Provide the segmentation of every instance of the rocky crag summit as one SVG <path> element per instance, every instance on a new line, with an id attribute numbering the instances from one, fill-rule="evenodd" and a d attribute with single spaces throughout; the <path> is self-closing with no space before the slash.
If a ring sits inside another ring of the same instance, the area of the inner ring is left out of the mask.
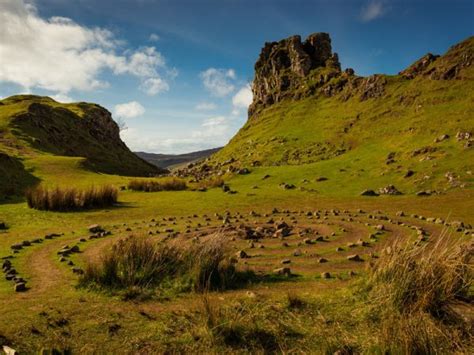
<path id="1" fill-rule="evenodd" d="M 252 87 L 253 101 L 249 108 L 249 118 L 264 108 L 288 98 L 299 99 L 319 93 L 329 97 L 342 93 L 342 99 L 346 100 L 355 95 L 359 95 L 361 100 L 383 96 L 387 78 L 383 75 L 374 75 L 365 78 L 357 76 L 352 68 L 348 68 L 342 71 L 337 53 L 333 53 L 330 36 L 326 33 L 315 33 L 308 36 L 303 43 L 299 34 L 277 42 L 270 42 L 265 44 L 255 65 L 255 76 Z M 460 79 L 463 73 L 462 69 L 469 67 L 473 61 L 472 51 L 465 51 L 469 40 L 455 46 L 443 57 L 429 53 L 400 73 L 405 79 L 413 79 L 418 76 L 424 76 L 434 80 L 443 80 Z"/>
<path id="2" fill-rule="evenodd" d="M 326 33 L 316 33 L 311 35 L 303 43 L 300 36 L 296 35 L 280 41 L 266 43 L 255 65 L 255 76 L 252 87 L 254 100 L 249 109 L 249 114 L 288 97 L 299 98 L 300 89 L 307 89 L 308 93 L 311 89 L 308 85 L 308 78 L 311 72 L 316 69 L 325 69 L 326 77 L 320 77 L 322 82 L 330 76 L 341 72 L 340 65 L 337 53 L 332 52 L 330 35 Z"/>

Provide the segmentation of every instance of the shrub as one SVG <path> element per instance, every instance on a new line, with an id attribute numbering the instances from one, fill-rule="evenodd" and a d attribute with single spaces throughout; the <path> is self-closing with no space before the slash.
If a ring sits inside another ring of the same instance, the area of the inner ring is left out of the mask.
<path id="1" fill-rule="evenodd" d="M 187 187 L 186 181 L 182 179 L 173 177 L 156 180 L 146 179 L 135 179 L 130 181 L 128 185 L 128 189 L 136 191 L 152 192 L 163 191 L 178 191 L 185 190 Z"/>
<path id="2" fill-rule="evenodd" d="M 29 207 L 40 210 L 59 211 L 69 211 L 85 209 L 108 207 L 117 203 L 118 195 L 118 191 L 115 187 L 108 185 L 97 188 L 93 187 L 83 190 L 79 190 L 75 188 L 62 188 L 58 187 L 49 189 L 40 185 L 26 190 L 26 198 Z"/>
<path id="3" fill-rule="evenodd" d="M 145 238 L 131 238 L 124 239 L 115 244 L 109 252 L 105 254 L 98 263 L 88 265 L 83 276 L 80 281 L 80 285 L 92 285 L 111 290 L 123 290 L 135 287 L 146 289 L 157 287 L 178 287 L 182 289 L 193 289 L 199 292 L 207 290 L 226 289 L 233 287 L 242 280 L 232 262 L 228 259 L 223 239 L 217 236 L 205 242 L 186 246 L 174 244 L 159 244 Z"/>

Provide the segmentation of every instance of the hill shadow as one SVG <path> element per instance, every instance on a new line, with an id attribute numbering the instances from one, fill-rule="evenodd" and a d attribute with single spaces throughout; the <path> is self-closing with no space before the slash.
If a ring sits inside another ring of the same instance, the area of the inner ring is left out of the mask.
<path id="1" fill-rule="evenodd" d="M 22 202 L 25 200 L 24 196 L 24 192 L 27 188 L 38 184 L 41 180 L 26 170 L 22 161 L 18 158 L 0 152 L 0 204 L 5 204 Z"/>

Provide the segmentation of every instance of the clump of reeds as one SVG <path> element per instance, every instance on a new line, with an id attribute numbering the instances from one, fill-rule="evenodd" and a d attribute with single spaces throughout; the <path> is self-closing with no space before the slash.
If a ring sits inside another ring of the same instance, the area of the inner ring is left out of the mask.
<path id="1" fill-rule="evenodd" d="M 131 237 L 120 241 L 108 252 L 104 254 L 99 262 L 88 265 L 81 280 L 81 285 L 93 285 L 112 290 L 124 290 L 128 288 L 157 288 L 164 285 L 177 284 L 182 285 L 187 284 L 189 289 L 200 291 L 232 288 L 241 279 L 234 265 L 227 254 L 223 238 L 214 237 L 205 242 L 191 245 L 180 245 L 173 243 L 157 243 L 145 238 L 135 238 Z"/>
<path id="2" fill-rule="evenodd" d="M 186 181 L 182 179 L 175 177 L 167 177 L 169 178 L 153 179 L 137 179 L 131 180 L 128 184 L 128 189 L 136 191 L 150 192 L 167 191 L 178 191 L 185 190 L 187 187 Z"/>
<path id="3" fill-rule="evenodd" d="M 27 190 L 25 195 L 29 207 L 40 210 L 59 211 L 70 211 L 86 209 L 101 208 L 111 206 L 117 203 L 118 197 L 118 191 L 114 186 L 108 185 L 100 187 L 91 187 L 84 189 L 62 187 L 48 188 L 41 185 Z"/>

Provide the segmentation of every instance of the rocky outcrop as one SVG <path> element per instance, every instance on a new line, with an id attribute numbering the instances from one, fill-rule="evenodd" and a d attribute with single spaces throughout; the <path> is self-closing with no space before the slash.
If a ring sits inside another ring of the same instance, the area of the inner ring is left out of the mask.
<path id="1" fill-rule="evenodd" d="M 280 41 L 266 43 L 255 65 L 255 76 L 252 87 L 254 100 L 249 109 L 250 116 L 255 112 L 274 103 L 278 102 L 287 97 L 294 97 L 298 89 L 309 88 L 307 82 L 312 71 L 319 68 L 327 68 L 326 78 L 321 74 L 319 81 L 323 82 L 329 79 L 328 73 L 340 74 L 340 65 L 337 54 L 332 52 L 331 41 L 328 33 L 313 33 L 303 43 L 300 36 L 296 35 Z"/>
<path id="2" fill-rule="evenodd" d="M 434 55 L 430 53 L 428 53 L 404 70 L 399 73 L 399 74 L 408 79 L 412 79 L 424 72 L 435 60 L 439 58 L 439 55 Z"/>
<path id="3" fill-rule="evenodd" d="M 464 41 L 453 46 L 449 49 L 447 53 L 442 56 L 434 55 L 430 53 L 427 54 L 407 68 L 399 73 L 401 75 L 408 79 L 413 79 L 420 76 L 435 80 L 445 80 L 462 79 L 464 78 L 463 71 L 474 63 L 474 59 L 473 36 Z"/>
<path id="4" fill-rule="evenodd" d="M 252 87 L 253 95 L 253 101 L 249 108 L 249 117 L 253 116 L 264 108 L 288 98 L 293 99 L 298 99 L 313 95 L 322 95 L 329 98 L 339 94 L 341 100 L 345 101 L 356 96 L 360 100 L 376 99 L 384 96 L 387 79 L 385 75 L 376 74 L 368 77 L 358 77 L 351 68 L 341 71 L 338 55 L 332 52 L 331 39 L 327 33 L 313 33 L 303 43 L 300 36 L 293 36 L 278 42 L 266 43 L 255 65 L 255 75 Z M 448 52 L 442 56 L 434 55 L 429 53 L 398 74 L 403 78 L 409 80 L 422 77 L 433 80 L 446 80 L 463 79 L 469 73 L 465 69 L 471 66 L 474 61 L 473 37 L 472 37 L 450 48 Z"/>

